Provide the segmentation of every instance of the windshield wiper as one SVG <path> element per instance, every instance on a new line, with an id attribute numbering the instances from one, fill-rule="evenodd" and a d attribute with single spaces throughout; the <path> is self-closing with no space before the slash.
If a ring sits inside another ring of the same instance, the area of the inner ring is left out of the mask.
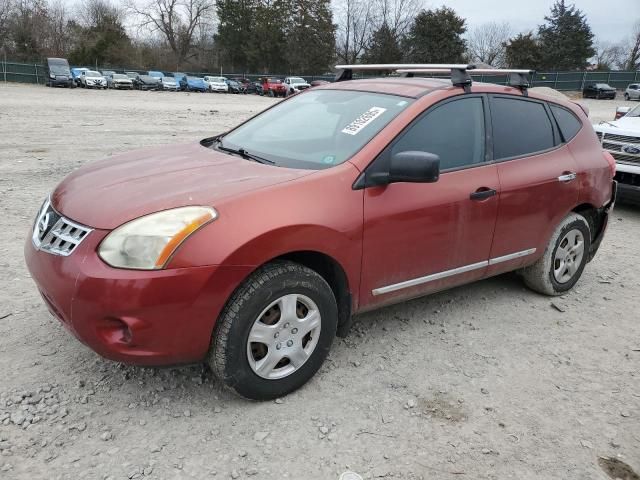
<path id="1" fill-rule="evenodd" d="M 275 162 L 271 160 L 250 153 L 241 147 L 237 149 L 233 149 L 228 147 L 223 146 L 221 137 L 216 140 L 217 144 L 217 148 L 223 151 L 239 155 L 244 158 L 252 160 L 259 163 L 266 164 L 275 165 Z"/>
<path id="2" fill-rule="evenodd" d="M 608 121 L 603 121 L 600 123 L 605 123 L 616 128 L 620 128 L 618 126 Z"/>

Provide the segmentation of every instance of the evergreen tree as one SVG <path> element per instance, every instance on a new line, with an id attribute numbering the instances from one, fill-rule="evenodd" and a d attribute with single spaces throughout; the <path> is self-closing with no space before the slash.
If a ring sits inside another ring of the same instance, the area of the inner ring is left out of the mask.
<path id="1" fill-rule="evenodd" d="M 536 70 L 540 69 L 542 64 L 542 53 L 541 48 L 537 40 L 534 36 L 532 32 L 525 34 L 519 34 L 505 43 L 505 60 L 508 67 L 513 68 L 533 69 Z"/>
<path id="2" fill-rule="evenodd" d="M 308 74 L 326 71 L 330 66 L 335 50 L 335 27 L 333 20 L 330 0 L 291 0 L 290 15 L 287 22 L 285 59 L 288 65 L 288 71 L 295 74 Z"/>
<path id="3" fill-rule="evenodd" d="M 399 40 L 386 22 L 373 33 L 364 53 L 363 60 L 367 63 L 400 63 L 403 58 L 403 52 Z"/>
<path id="4" fill-rule="evenodd" d="M 407 53 L 407 60 L 418 63 L 448 63 L 463 62 L 465 53 L 465 41 L 461 36 L 466 32 L 465 19 L 457 15 L 453 9 L 446 7 L 434 10 L 422 11 L 417 15 L 405 41 L 405 49 Z"/>
<path id="5" fill-rule="evenodd" d="M 538 28 L 538 33 L 542 54 L 542 68 L 550 70 L 573 70 L 585 68 L 588 64 L 588 60 L 596 53 L 593 47 L 593 40 L 594 36 L 584 14 L 573 5 L 567 5 L 565 0 L 557 0 L 552 7 L 550 16 L 545 17 L 546 23 Z"/>
<path id="6" fill-rule="evenodd" d="M 230 71 L 247 71 L 249 66 L 248 53 L 253 46 L 251 40 L 251 33 L 256 18 L 257 0 L 218 0 L 216 5 L 218 21 L 218 31 L 214 38 L 216 46 L 219 52 L 221 66 Z"/>

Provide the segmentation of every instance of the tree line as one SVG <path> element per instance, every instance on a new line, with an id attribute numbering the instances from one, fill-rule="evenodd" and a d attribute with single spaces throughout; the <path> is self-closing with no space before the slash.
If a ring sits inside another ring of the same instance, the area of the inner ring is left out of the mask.
<path id="1" fill-rule="evenodd" d="M 448 7 L 425 8 L 422 0 L 335 0 L 268 0 L 121 0 L 119 4 L 108 0 L 80 0 L 71 6 L 63 0 L 0 0 L 0 55 L 15 61 L 39 61 L 48 56 L 67 57 L 72 64 L 171 70 L 312 74 L 330 72 L 334 63 L 432 63 L 465 62 L 486 64 L 495 67 L 532 68 L 540 71 L 585 69 L 592 61 L 598 69 L 640 70 L 640 22 L 616 44 L 596 39 L 583 12 L 565 0 L 557 0 L 535 30 L 514 33 L 508 23 L 492 22 L 469 28 L 467 20 Z"/>

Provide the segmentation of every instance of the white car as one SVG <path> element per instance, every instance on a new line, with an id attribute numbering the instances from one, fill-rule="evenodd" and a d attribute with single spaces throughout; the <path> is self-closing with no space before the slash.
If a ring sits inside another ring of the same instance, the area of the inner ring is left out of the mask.
<path id="1" fill-rule="evenodd" d="M 288 96 L 297 93 L 310 87 L 311 85 L 304 80 L 303 78 L 299 77 L 286 77 L 284 82 L 286 89 L 285 96 Z"/>
<path id="2" fill-rule="evenodd" d="M 165 76 L 163 77 L 162 77 L 160 82 L 162 90 L 166 90 L 175 91 L 179 90 L 179 86 L 175 79 L 176 78 Z"/>
<path id="3" fill-rule="evenodd" d="M 204 76 L 203 80 L 209 92 L 221 92 L 228 93 L 228 86 L 226 82 L 227 81 L 226 77 L 216 76 Z"/>
<path id="4" fill-rule="evenodd" d="M 640 100 L 640 84 L 636 83 L 632 84 L 630 84 L 625 91 L 624 96 L 625 100 Z"/>
<path id="5" fill-rule="evenodd" d="M 618 182 L 620 198 L 636 201 L 640 200 L 640 105 L 637 105 L 622 117 L 613 121 L 604 121 L 594 127 L 603 148 L 613 156 L 616 162 L 616 173 L 615 178 Z"/>
<path id="6" fill-rule="evenodd" d="M 105 77 L 100 73 L 96 71 L 86 70 L 81 73 L 80 79 L 81 87 L 86 88 L 90 88 L 107 89 L 107 81 Z"/>

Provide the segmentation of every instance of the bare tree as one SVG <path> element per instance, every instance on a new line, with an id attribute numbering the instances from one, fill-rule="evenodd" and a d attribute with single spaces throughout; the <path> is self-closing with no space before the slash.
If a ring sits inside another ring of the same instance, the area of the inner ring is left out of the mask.
<path id="1" fill-rule="evenodd" d="M 472 29 L 467 38 L 469 55 L 472 62 L 481 62 L 496 67 L 501 67 L 505 66 L 505 46 L 511 35 L 511 28 L 508 23 L 488 22 Z"/>
<path id="2" fill-rule="evenodd" d="M 621 67 L 626 70 L 636 70 L 640 68 L 640 20 L 635 25 L 631 38 L 623 48 L 628 52 L 624 61 Z"/>
<path id="3" fill-rule="evenodd" d="M 55 0 L 50 3 L 48 12 L 50 33 L 50 42 L 49 49 L 51 54 L 55 56 L 63 56 L 69 51 L 71 43 L 71 36 L 69 32 L 68 24 L 70 17 L 65 4 L 64 0 Z"/>
<path id="4" fill-rule="evenodd" d="M 150 0 L 145 3 L 141 3 L 131 0 L 128 7 L 139 19 L 138 26 L 142 28 L 146 28 L 153 32 L 160 32 L 166 40 L 175 56 L 177 68 L 186 60 L 194 44 L 194 36 L 197 28 L 213 15 L 215 6 L 212 0 Z"/>
<path id="5" fill-rule="evenodd" d="M 596 52 L 594 59 L 597 70 L 610 70 L 621 65 L 625 60 L 622 46 L 619 44 L 614 44 L 604 41 L 596 41 L 594 44 L 594 48 Z"/>
<path id="6" fill-rule="evenodd" d="M 3 44 L 6 37 L 7 31 L 7 26 L 9 18 L 13 9 L 13 4 L 12 0 L 0 0 L 0 38 Z"/>
<path id="7" fill-rule="evenodd" d="M 394 35 L 398 39 L 402 38 L 409 30 L 415 17 L 422 7 L 422 0 L 375 0 L 372 15 L 375 29 L 378 29 L 384 25 L 386 25 Z"/>
<path id="8" fill-rule="evenodd" d="M 342 0 L 335 10 L 335 16 L 338 26 L 336 34 L 336 53 L 339 61 L 344 62 L 348 64 L 355 63 L 364 51 L 369 41 L 373 25 L 374 14 L 371 1 L 365 0 Z"/>

